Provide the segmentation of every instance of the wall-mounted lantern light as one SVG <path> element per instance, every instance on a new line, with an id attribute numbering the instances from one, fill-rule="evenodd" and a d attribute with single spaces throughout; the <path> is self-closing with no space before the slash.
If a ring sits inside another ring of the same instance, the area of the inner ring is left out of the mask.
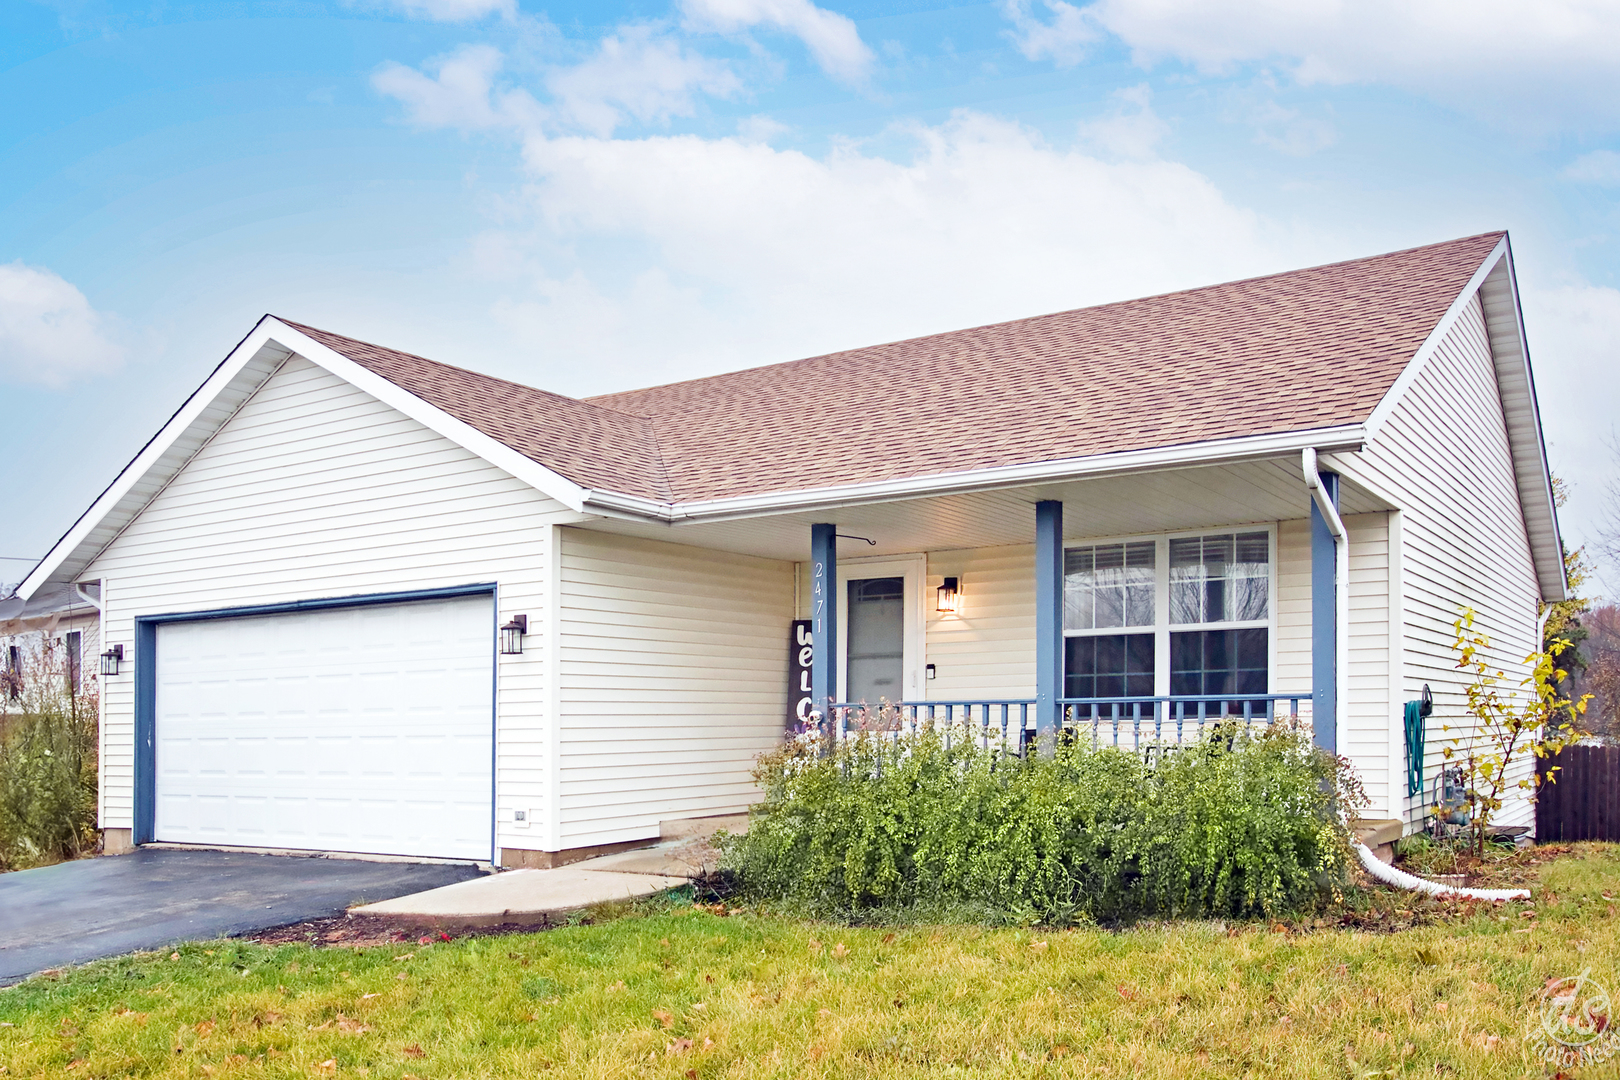
<path id="1" fill-rule="evenodd" d="M 958 577 L 952 576 L 943 578 L 943 582 L 937 591 L 937 612 L 955 614 L 960 612 L 961 604 L 961 591 Z"/>
<path id="2" fill-rule="evenodd" d="M 100 656 L 100 673 L 105 676 L 117 676 L 120 672 L 120 667 L 124 654 L 122 643 L 114 645 Z"/>
<path id="3" fill-rule="evenodd" d="M 507 655 L 519 655 L 523 653 L 523 644 L 527 629 L 527 616 L 520 614 L 513 616 L 508 623 L 500 627 L 500 653 Z"/>

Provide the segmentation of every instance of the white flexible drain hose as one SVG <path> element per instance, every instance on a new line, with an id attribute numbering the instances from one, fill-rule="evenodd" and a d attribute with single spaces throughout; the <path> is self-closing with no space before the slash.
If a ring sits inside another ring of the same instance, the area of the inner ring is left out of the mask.
<path id="1" fill-rule="evenodd" d="M 1363 843 L 1356 841 L 1355 846 L 1365 868 L 1372 876 L 1385 883 L 1395 887 L 1436 896 L 1447 895 L 1487 901 L 1531 899 L 1531 892 L 1526 889 L 1482 889 L 1448 885 L 1421 878 L 1384 863 Z"/>

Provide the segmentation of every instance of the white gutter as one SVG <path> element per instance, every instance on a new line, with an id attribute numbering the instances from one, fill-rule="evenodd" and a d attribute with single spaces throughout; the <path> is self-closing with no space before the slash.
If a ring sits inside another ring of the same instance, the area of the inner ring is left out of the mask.
<path id="1" fill-rule="evenodd" d="M 937 496 L 1175 468 L 1202 466 L 1276 457 L 1307 450 L 1359 451 L 1365 442 L 1361 424 L 1104 454 L 941 474 L 718 499 L 672 503 L 601 490 L 583 491 L 583 509 L 612 517 L 647 519 L 669 524 L 690 524 L 921 497 Z"/>
<path id="2" fill-rule="evenodd" d="M 99 613 L 104 615 L 104 608 L 100 599 L 92 596 L 85 591 L 84 586 L 89 582 L 74 582 L 72 586 L 73 591 L 76 596 L 93 606 Z"/>
<path id="3" fill-rule="evenodd" d="M 1335 537 L 1335 612 L 1336 616 L 1335 639 L 1335 720 L 1337 728 L 1334 745 L 1342 757 L 1338 732 L 1345 729 L 1347 700 L 1349 627 L 1349 540 L 1347 531 L 1337 509 L 1327 495 L 1317 467 L 1317 449 L 1308 447 L 1302 451 L 1302 465 L 1305 482 L 1330 532 Z"/>

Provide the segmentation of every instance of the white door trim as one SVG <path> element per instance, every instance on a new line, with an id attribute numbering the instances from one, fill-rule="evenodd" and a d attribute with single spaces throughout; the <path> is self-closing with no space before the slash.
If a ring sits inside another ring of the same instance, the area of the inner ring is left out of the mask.
<path id="1" fill-rule="evenodd" d="M 902 671 L 905 682 L 904 700 L 921 701 L 924 695 L 923 670 L 925 660 L 923 590 L 926 577 L 926 554 L 918 553 L 909 555 L 839 559 L 837 577 L 840 616 L 837 629 L 838 695 L 841 701 L 849 691 L 847 665 L 848 581 L 899 576 L 904 580 L 904 614 Z"/>

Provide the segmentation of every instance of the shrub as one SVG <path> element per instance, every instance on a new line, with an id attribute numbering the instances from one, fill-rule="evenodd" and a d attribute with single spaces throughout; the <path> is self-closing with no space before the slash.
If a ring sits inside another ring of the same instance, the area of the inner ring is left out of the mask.
<path id="1" fill-rule="evenodd" d="M 1252 734 L 1238 726 L 1219 729 L 1204 743 L 1138 754 L 1080 744 L 1059 746 L 1053 754 L 1016 757 L 958 731 L 862 732 L 841 743 L 794 741 L 759 760 L 755 775 L 766 797 L 754 808 L 747 833 L 723 839 L 722 871 L 729 871 L 743 894 L 823 916 L 870 918 L 902 914 L 1055 925 L 1139 915 L 1249 915 L 1299 909 L 1336 890 L 1348 873 L 1349 833 L 1340 808 L 1356 803 L 1360 791 L 1345 763 L 1317 750 L 1300 734 L 1279 728 Z"/>
<path id="2" fill-rule="evenodd" d="M 0 695 L 0 872 L 76 857 L 95 847 L 98 747 L 98 698 L 70 685 L 65 664 L 54 645 L 47 644 L 29 652 L 22 669 Z"/>

